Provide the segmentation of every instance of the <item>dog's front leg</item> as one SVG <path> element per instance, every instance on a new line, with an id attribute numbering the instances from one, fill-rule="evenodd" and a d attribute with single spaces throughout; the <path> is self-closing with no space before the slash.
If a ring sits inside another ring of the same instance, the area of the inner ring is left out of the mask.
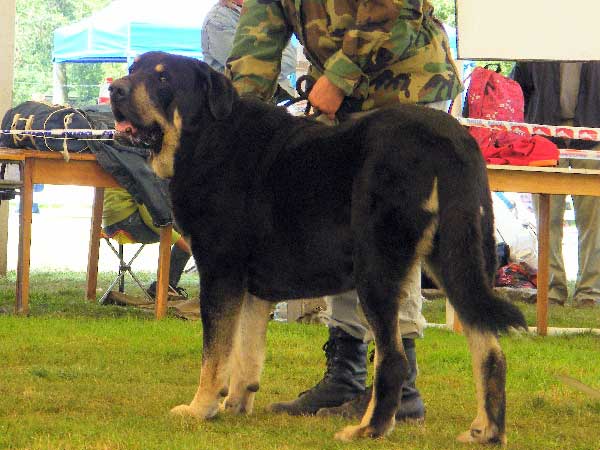
<path id="1" fill-rule="evenodd" d="M 190 416 L 202 419 L 209 419 L 217 414 L 220 400 L 228 395 L 228 385 L 231 369 L 231 359 L 233 343 L 238 327 L 243 298 L 243 277 L 237 274 L 224 277 L 203 272 L 201 280 L 201 300 L 200 305 L 203 328 L 203 346 L 202 365 L 198 389 L 190 405 L 180 405 L 172 409 L 171 413 L 175 415 Z"/>
<path id="2" fill-rule="evenodd" d="M 271 306 L 270 302 L 264 301 L 247 293 L 242 308 L 239 327 L 234 346 L 232 361 L 232 371 L 229 394 L 223 403 L 223 409 L 229 412 L 251 414 L 255 395 L 258 390 L 265 356 L 265 346 L 267 325 Z"/>

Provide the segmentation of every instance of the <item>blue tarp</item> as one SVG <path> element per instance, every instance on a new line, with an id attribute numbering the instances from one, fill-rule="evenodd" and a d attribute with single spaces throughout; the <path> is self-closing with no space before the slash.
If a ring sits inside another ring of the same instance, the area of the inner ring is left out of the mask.
<path id="1" fill-rule="evenodd" d="M 83 63 L 110 62 L 131 62 L 135 56 L 150 50 L 160 50 L 192 57 L 201 58 L 201 26 L 205 15 L 215 2 L 206 0 L 116 0 L 104 9 L 77 23 L 59 28 L 54 32 L 53 62 L 58 63 L 66 62 Z"/>

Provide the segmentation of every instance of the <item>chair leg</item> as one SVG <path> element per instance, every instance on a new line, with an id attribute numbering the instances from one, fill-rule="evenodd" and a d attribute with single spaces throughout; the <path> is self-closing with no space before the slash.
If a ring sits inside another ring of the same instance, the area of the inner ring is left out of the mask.
<path id="1" fill-rule="evenodd" d="M 145 298 L 149 301 L 153 302 L 154 300 L 148 293 L 146 289 L 141 282 L 137 277 L 131 270 L 129 267 L 127 271 L 129 273 L 132 278 L 137 284 L 139 286 L 143 293 Z"/>
<path id="2" fill-rule="evenodd" d="M 119 287 L 119 291 L 120 293 L 124 293 L 125 289 L 125 278 L 123 275 L 127 269 L 127 268 L 124 264 L 124 245 L 119 243 L 118 250 L 119 254 L 118 255 L 120 263 L 119 272 L 120 278 Z"/>
<path id="3" fill-rule="evenodd" d="M 129 273 L 131 277 L 140 288 L 142 291 L 145 298 L 149 301 L 154 301 L 147 291 L 143 284 L 134 273 L 131 268 L 133 262 L 139 255 L 145 246 L 147 244 L 141 244 L 138 248 L 136 252 L 133 256 L 128 263 L 125 263 L 122 257 L 120 259 L 121 263 L 121 267 L 123 271 L 123 279 L 125 273 Z"/>
<path id="4" fill-rule="evenodd" d="M 143 284 L 133 272 L 131 268 L 132 263 L 139 255 L 145 246 L 145 244 L 140 244 L 137 250 L 130 260 L 127 263 L 124 258 L 124 244 L 118 244 L 118 249 L 112 244 L 108 238 L 104 237 L 104 239 L 107 244 L 119 259 L 119 269 L 117 277 L 112 282 L 106 291 L 99 300 L 99 304 L 104 304 L 114 287 L 119 283 L 119 292 L 124 294 L 125 282 L 125 274 L 128 273 L 143 292 L 145 298 L 149 301 L 154 301 L 147 292 L 147 291 Z"/>
<path id="5" fill-rule="evenodd" d="M 122 279 L 124 274 L 119 273 L 109 286 L 108 288 L 99 300 L 100 305 L 105 303 L 110 293 L 117 283 L 118 282 Z"/>

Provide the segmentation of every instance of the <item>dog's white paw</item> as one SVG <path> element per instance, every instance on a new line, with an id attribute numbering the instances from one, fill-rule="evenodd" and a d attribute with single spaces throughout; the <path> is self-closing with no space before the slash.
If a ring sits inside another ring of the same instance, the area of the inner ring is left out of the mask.
<path id="1" fill-rule="evenodd" d="M 373 438 L 381 436 L 376 431 L 374 427 L 368 426 L 356 425 L 358 426 L 348 426 L 343 429 L 335 434 L 334 437 L 337 441 L 338 440 L 345 442 L 349 442 L 357 439 L 366 437 Z"/>
<path id="2" fill-rule="evenodd" d="M 190 417 L 195 418 L 200 420 L 204 420 L 209 419 L 217 415 L 218 411 L 218 405 L 211 408 L 204 408 L 192 407 L 191 405 L 183 404 L 184 405 L 179 405 L 171 409 L 170 413 L 172 416 L 183 417 Z"/>

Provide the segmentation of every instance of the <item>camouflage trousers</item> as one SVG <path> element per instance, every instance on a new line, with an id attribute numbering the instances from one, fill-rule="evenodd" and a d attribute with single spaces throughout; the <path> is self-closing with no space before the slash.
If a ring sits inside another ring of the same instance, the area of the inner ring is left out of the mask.
<path id="1" fill-rule="evenodd" d="M 326 297 L 327 308 L 326 313 L 329 327 L 338 327 L 357 339 L 361 339 L 365 342 L 373 341 L 373 336 L 358 300 L 357 292 L 354 290 L 333 296 Z M 401 300 L 398 317 L 400 334 L 405 338 L 412 338 L 423 337 L 426 320 L 421 312 L 423 299 L 421 292 L 421 263 L 417 261 L 408 274 L 404 284 L 401 288 L 399 297 Z M 448 100 L 425 105 L 435 109 L 447 111 L 450 103 Z M 347 119 L 355 119 L 370 113 L 368 112 L 358 112 L 348 116 Z M 322 115 L 317 120 L 334 125 L 326 116 Z"/>

